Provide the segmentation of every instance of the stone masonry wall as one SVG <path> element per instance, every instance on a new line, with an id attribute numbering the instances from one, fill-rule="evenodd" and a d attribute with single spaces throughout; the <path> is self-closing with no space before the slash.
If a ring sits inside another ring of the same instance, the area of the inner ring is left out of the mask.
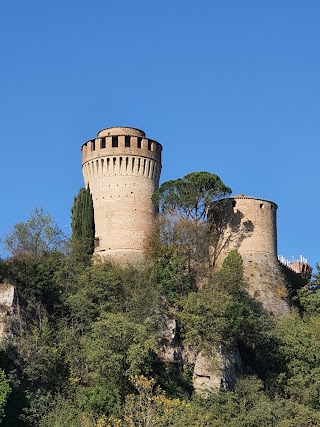
<path id="1" fill-rule="evenodd" d="M 223 201 L 224 205 L 222 227 L 215 249 L 215 268 L 219 270 L 224 259 L 230 251 L 236 249 L 242 255 L 245 280 L 249 286 L 248 291 L 253 297 L 260 301 L 269 312 L 275 315 L 280 315 L 290 310 L 286 299 L 287 295 L 286 278 L 281 269 L 277 257 L 276 204 L 267 200 L 254 198 L 243 195 L 238 195 Z"/>

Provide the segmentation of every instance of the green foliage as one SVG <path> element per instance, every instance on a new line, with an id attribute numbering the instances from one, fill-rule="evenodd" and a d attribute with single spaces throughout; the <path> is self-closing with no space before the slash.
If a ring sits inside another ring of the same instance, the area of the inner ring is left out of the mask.
<path id="1" fill-rule="evenodd" d="M 186 402 L 178 399 L 168 399 L 160 388 L 156 387 L 154 379 L 149 379 L 143 376 L 132 376 L 132 382 L 138 393 L 138 395 L 128 395 L 124 407 L 124 413 L 123 426 L 132 427 L 130 426 L 152 427 L 186 426 L 186 424 L 181 424 L 182 419 L 186 417 L 190 407 Z"/>
<path id="2" fill-rule="evenodd" d="M 102 264 L 96 267 L 90 266 L 86 267 L 83 271 L 78 272 L 72 286 L 71 291 L 67 296 L 67 302 L 70 313 L 70 320 L 75 324 L 89 325 L 99 316 L 106 312 L 113 312 L 122 311 L 123 307 L 124 290 L 121 279 L 114 268 L 108 264 Z"/>
<path id="3" fill-rule="evenodd" d="M 53 220 L 50 214 L 44 212 L 42 208 L 34 208 L 26 222 L 20 222 L 15 224 L 13 229 L 7 236 L 4 242 L 7 250 L 15 257 L 39 257 L 47 252 L 54 251 L 63 251 L 66 242 L 66 238 L 64 234 L 57 224 Z"/>
<path id="4" fill-rule="evenodd" d="M 218 176 L 207 172 L 194 172 L 176 180 L 173 180 L 163 183 L 153 197 L 154 202 L 159 205 L 160 209 L 163 213 L 180 217 L 199 221 L 207 219 L 208 210 L 209 206 L 215 201 L 231 193 L 231 189 L 223 184 Z"/>
<path id="5" fill-rule="evenodd" d="M 227 349 L 238 345 L 243 361 L 264 380 L 271 381 L 282 367 L 279 354 L 279 338 L 276 332 L 274 320 L 263 308 L 259 303 L 249 296 L 245 290 L 246 286 L 243 276 L 242 258 L 235 250 L 227 257 L 219 273 L 201 290 L 197 292 L 191 292 L 180 300 L 177 306 L 177 315 L 184 343 L 189 344 L 201 351 L 214 356 L 217 346 L 222 345 Z"/>
<path id="6" fill-rule="evenodd" d="M 278 320 L 278 334 L 281 338 L 281 348 L 282 357 L 286 362 L 286 370 L 283 374 L 279 376 L 279 382 L 285 395 L 293 399 L 298 403 L 308 405 L 315 409 L 320 410 L 320 404 L 319 400 L 320 390 L 320 321 L 319 316 L 309 317 L 302 320 L 295 314 L 290 314 Z"/>
<path id="7" fill-rule="evenodd" d="M 243 275 L 243 261 L 241 256 L 236 250 L 232 250 L 226 257 L 223 262 L 222 266 L 220 270 L 217 274 L 215 279 L 219 287 L 229 294 L 233 295 L 237 295 L 243 291 L 246 286 Z"/>
<path id="8" fill-rule="evenodd" d="M 313 409 L 307 406 L 298 403 L 293 400 L 280 399 L 275 401 L 274 408 L 277 420 L 276 427 L 318 427 L 320 424 L 320 412 Z"/>
<path id="9" fill-rule="evenodd" d="M 198 285 L 200 286 L 206 281 L 209 275 L 210 251 L 210 225 L 202 221 L 200 222 L 187 219 L 181 219 L 175 220 L 171 217 L 162 215 L 159 219 L 154 231 L 148 238 L 145 243 L 146 252 L 155 265 L 160 277 L 163 278 L 162 286 L 171 302 L 180 294 L 184 294 L 190 290 L 194 290 Z"/>
<path id="10" fill-rule="evenodd" d="M 5 410 L 7 402 L 8 399 L 11 392 L 11 389 L 9 381 L 5 373 L 1 368 L 0 370 L 0 423 L 3 419 L 5 415 Z"/>
<path id="11" fill-rule="evenodd" d="M 204 350 L 209 352 L 213 347 L 221 342 L 228 328 L 227 316 L 226 315 L 228 306 L 232 303 L 232 297 L 223 292 L 217 291 L 214 292 L 210 289 L 206 289 L 199 292 L 192 292 L 182 298 L 178 308 L 177 316 L 181 330 L 182 337 L 186 343 L 190 343 L 199 350 Z"/>
<path id="12" fill-rule="evenodd" d="M 163 247 L 159 255 L 154 264 L 153 271 L 155 282 L 160 284 L 162 294 L 165 295 L 169 303 L 174 304 L 179 297 L 188 294 L 188 292 L 195 290 L 194 278 L 189 274 L 187 268 L 188 264 L 186 256 L 178 252 L 178 253 L 169 247 Z"/>
<path id="13" fill-rule="evenodd" d="M 314 272 L 313 278 L 315 282 L 315 283 L 319 285 L 320 283 L 320 265 L 318 264 L 316 264 L 316 268 L 317 272 L 315 274 Z"/>
<path id="14" fill-rule="evenodd" d="M 66 255 L 57 252 L 48 252 L 37 258 L 32 258 L 28 259 L 22 258 L 14 258 L 7 261 L 6 266 L 5 280 L 14 285 L 18 299 L 20 314 L 25 316 L 24 323 L 29 323 L 30 317 L 35 318 L 35 313 L 45 309 L 51 313 L 58 310 L 62 305 L 61 296 L 62 290 L 69 274 Z"/>
<path id="15" fill-rule="evenodd" d="M 248 315 L 251 310 L 250 306 L 242 293 L 245 286 L 243 276 L 242 258 L 235 250 L 227 256 L 219 273 L 212 279 L 208 285 L 198 292 L 191 292 L 181 299 L 178 307 L 178 311 L 177 315 L 180 323 L 182 334 L 185 340 L 200 349 L 206 351 L 222 342 L 227 345 L 232 345 L 246 333 L 250 328 L 243 328 L 244 320 L 248 320 Z M 241 312 L 242 316 L 238 317 Z"/>
<path id="16" fill-rule="evenodd" d="M 128 376 L 146 373 L 151 369 L 152 353 L 156 347 L 155 339 L 149 332 L 145 325 L 135 323 L 129 320 L 125 314 L 116 313 L 105 314 L 92 324 L 92 333 L 86 337 L 84 341 L 85 357 L 87 368 L 87 379 L 88 384 L 102 384 L 106 382 L 115 386 L 115 388 L 126 389 Z"/>
<path id="17" fill-rule="evenodd" d="M 90 412 L 86 412 L 80 407 L 76 401 L 69 397 L 58 395 L 54 402 L 51 410 L 40 420 L 39 427 L 97 427 L 94 416 Z"/>
<path id="18" fill-rule="evenodd" d="M 53 390 L 59 386 L 64 379 L 66 374 L 63 355 L 61 350 L 61 346 L 55 342 L 55 333 L 53 329 L 50 325 L 48 319 L 42 317 L 39 321 L 39 326 L 33 326 L 28 334 L 22 334 L 19 340 L 18 355 L 16 365 L 21 367 L 24 372 L 24 376 L 31 385 L 39 388 L 41 387 L 45 389 Z"/>
<path id="19" fill-rule="evenodd" d="M 296 292 L 301 310 L 300 315 L 292 314 L 275 320 L 247 293 L 241 257 L 236 251 L 230 252 L 218 274 L 211 274 L 208 268 L 208 249 L 210 245 L 210 226 L 199 208 L 194 206 L 193 219 L 172 219 L 170 209 L 159 227 L 151 243 L 153 261 L 138 269 L 133 266 L 121 268 L 105 263 L 89 266 L 91 254 L 83 251 L 76 261 L 63 252 L 49 249 L 32 255 L 23 251 L 11 259 L 0 262 L 0 280 L 15 285 L 17 301 L 11 335 L 2 343 L 1 366 L 9 373 L 7 378 L 0 369 L 0 418 L 3 426 L 78 427 L 132 427 L 138 425 L 184 427 L 315 427 L 320 425 L 320 322 L 317 294 L 304 287 Z M 225 350 L 238 347 L 246 373 L 237 383 L 233 391 L 220 391 L 192 397 L 192 364 L 169 363 L 159 358 L 159 348 L 166 344 L 167 319 L 178 319 L 178 339 L 213 357 L 219 344 Z M 248 371 L 258 376 L 247 376 Z"/>
<path id="20" fill-rule="evenodd" d="M 298 290 L 297 289 L 296 295 L 294 299 L 297 304 L 300 308 L 304 316 L 320 316 L 320 291 L 318 290 L 313 291 L 309 289 L 309 286 L 305 286 Z"/>
<path id="21" fill-rule="evenodd" d="M 95 225 L 94 220 L 94 213 L 92 196 L 88 185 L 86 189 L 82 188 L 74 199 L 74 203 L 72 209 L 72 221 L 71 225 L 72 229 L 72 240 L 71 240 L 73 256 L 76 261 L 86 264 L 90 263 L 91 256 L 94 251 Z"/>
<path id="22" fill-rule="evenodd" d="M 117 416 L 121 413 L 122 409 L 121 404 L 121 395 L 118 388 L 113 388 L 108 384 L 100 384 L 95 386 L 79 387 L 77 388 L 75 397 L 77 404 L 82 410 L 85 413 L 92 413 L 110 416 L 110 415 Z"/>
<path id="23" fill-rule="evenodd" d="M 156 260 L 162 259 L 162 264 L 166 264 L 166 258 L 173 258 L 177 267 L 177 262 L 184 264 L 184 269 L 189 278 L 189 287 L 185 286 L 187 280 L 182 281 L 184 290 L 192 289 L 195 285 L 199 287 L 207 280 L 210 264 L 210 247 L 212 226 L 207 221 L 209 207 L 215 201 L 231 193 L 231 189 L 223 184 L 218 176 L 207 172 L 196 172 L 179 179 L 163 183 L 153 196 L 153 200 L 160 208 L 161 214 L 158 225 L 146 244 L 148 253 Z M 166 286 L 167 296 L 171 302 L 176 298 L 177 288 L 172 286 L 172 280 L 166 280 Z M 166 276 L 171 273 L 169 268 L 166 272 Z"/>
<path id="24" fill-rule="evenodd" d="M 161 291 L 161 285 L 157 280 L 157 275 L 154 266 L 137 269 L 131 266 L 119 270 L 119 275 L 124 293 L 123 302 L 123 309 L 129 317 L 131 321 L 138 323 L 147 322 L 149 327 L 158 328 L 157 319 L 162 311 L 164 311 L 163 295 Z"/>
<path id="25" fill-rule="evenodd" d="M 296 303 L 300 310 L 302 315 L 307 316 L 320 316 L 320 293 L 318 288 L 313 290 L 309 288 L 310 284 L 319 286 L 320 282 L 320 267 L 317 263 L 316 267 L 317 271 L 313 276 L 312 281 L 308 280 L 306 281 L 306 285 L 297 289 L 294 297 L 293 298 L 294 302 Z"/>
<path id="26" fill-rule="evenodd" d="M 27 399 L 28 405 L 24 408 L 20 418 L 28 425 L 38 427 L 41 421 L 46 414 L 50 411 L 53 406 L 53 397 L 51 392 L 47 392 L 41 389 L 37 389 L 33 391 L 26 390 L 25 394 Z"/>
<path id="27" fill-rule="evenodd" d="M 170 398 L 178 398 L 184 400 L 188 397 L 190 397 L 194 394 L 193 379 L 193 364 L 187 361 L 184 361 L 183 370 L 181 373 L 181 367 L 174 362 L 169 362 L 165 363 L 157 361 L 153 368 L 152 376 L 157 379 L 157 382 L 162 389 L 165 390 L 166 396 Z"/>

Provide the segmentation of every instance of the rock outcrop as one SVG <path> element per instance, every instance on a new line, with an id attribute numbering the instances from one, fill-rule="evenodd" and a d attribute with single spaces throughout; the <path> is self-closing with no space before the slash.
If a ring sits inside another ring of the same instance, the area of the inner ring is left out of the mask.
<path id="1" fill-rule="evenodd" d="M 196 392 L 200 393 L 204 393 L 223 388 L 228 389 L 232 389 L 236 380 L 242 372 L 242 362 L 237 348 L 225 350 L 221 345 L 211 350 L 211 355 L 196 351 L 193 348 L 189 347 L 183 352 L 184 360 L 194 365 L 193 376 L 193 385 Z"/>
<path id="2" fill-rule="evenodd" d="M 14 311 L 14 295 L 15 289 L 13 285 L 6 283 L 1 283 L 0 286 L 0 337 L 4 337 L 10 335 L 10 330 L 9 323 Z"/>

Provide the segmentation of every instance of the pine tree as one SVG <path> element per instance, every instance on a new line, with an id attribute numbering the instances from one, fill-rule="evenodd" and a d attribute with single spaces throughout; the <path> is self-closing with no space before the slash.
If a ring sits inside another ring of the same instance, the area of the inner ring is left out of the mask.
<path id="1" fill-rule="evenodd" d="M 74 199 L 74 203 L 71 211 L 72 213 L 72 252 L 75 260 L 81 262 L 88 264 L 94 251 L 94 241 L 95 233 L 94 214 L 92 197 L 89 186 L 86 189 L 82 188 Z"/>

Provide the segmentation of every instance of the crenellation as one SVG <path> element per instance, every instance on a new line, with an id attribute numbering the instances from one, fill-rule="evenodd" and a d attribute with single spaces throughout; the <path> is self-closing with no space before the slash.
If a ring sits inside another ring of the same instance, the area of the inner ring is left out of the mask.
<path id="1" fill-rule="evenodd" d="M 98 157 L 105 157 L 107 154 L 135 156 L 151 158 L 157 161 L 161 162 L 161 156 L 162 146 L 156 141 L 150 139 L 139 137 L 130 137 L 130 142 L 126 141 L 126 135 L 120 135 L 118 136 L 114 135 L 101 138 L 96 138 L 96 139 L 87 141 L 82 147 L 82 160 L 83 164 L 87 161 L 89 161 Z"/>

